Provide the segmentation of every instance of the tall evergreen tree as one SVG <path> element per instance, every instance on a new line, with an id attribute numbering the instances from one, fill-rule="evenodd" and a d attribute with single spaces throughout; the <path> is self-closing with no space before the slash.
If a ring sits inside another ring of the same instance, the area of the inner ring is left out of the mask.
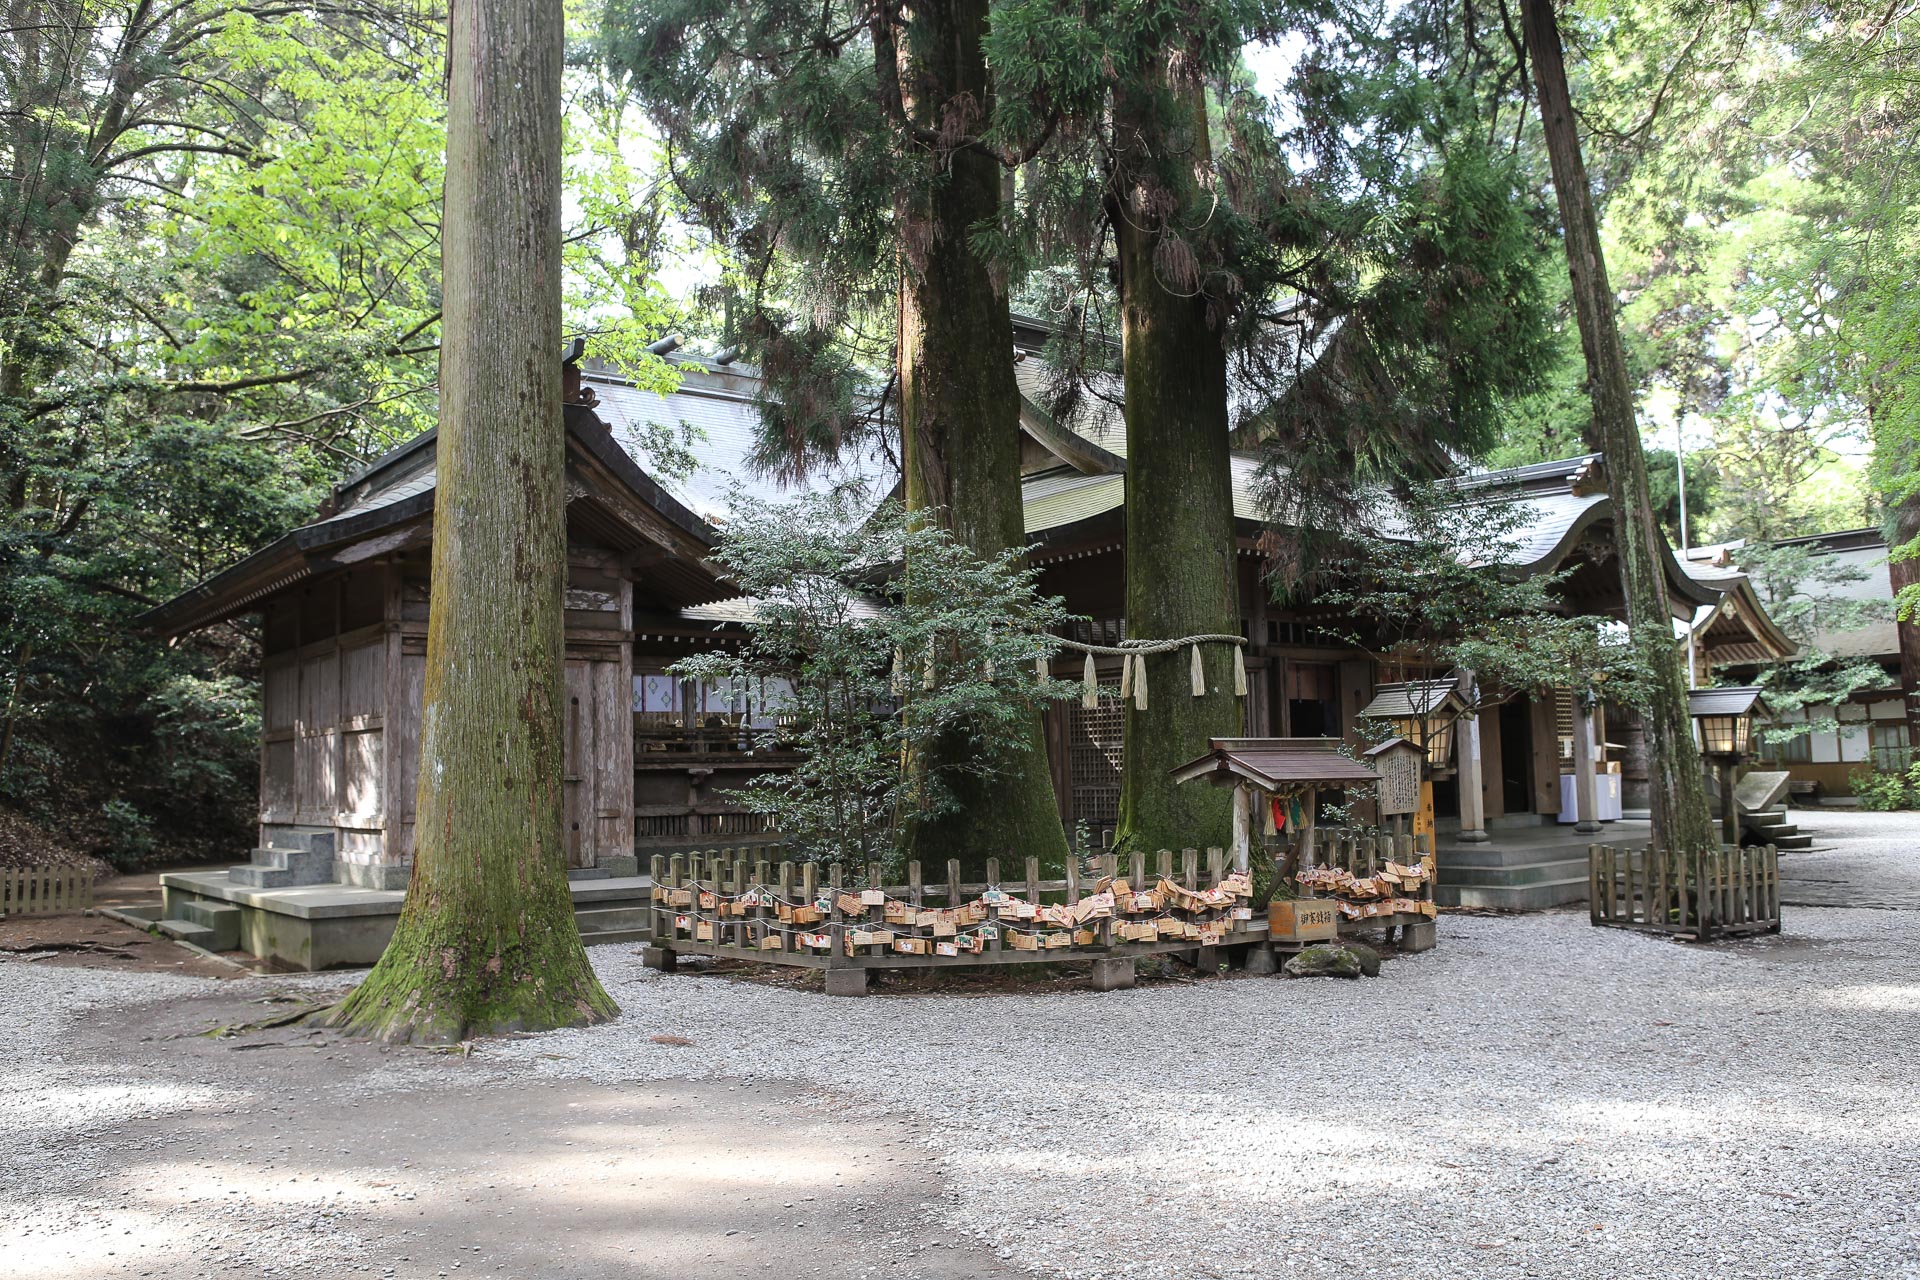
<path id="1" fill-rule="evenodd" d="M 442 256 L 444 309 L 432 575 L 413 875 L 394 936 L 373 971 L 329 1016 L 335 1024 L 391 1041 L 448 1042 L 479 1034 L 597 1022 L 617 1013 L 587 961 L 573 914 L 562 830 L 562 599 L 566 568 L 564 436 L 557 341 L 560 330 L 562 13 L 558 0 L 462 0 L 452 22 Z"/>
<path id="2" fill-rule="evenodd" d="M 1354 511 L 1367 481 L 1405 477 L 1411 457 L 1433 458 L 1439 446 L 1485 443 L 1499 392 L 1527 386 L 1546 335 L 1536 272 L 1541 244 L 1507 166 L 1452 138 L 1453 103 L 1418 81 L 1367 31 L 1333 49 L 1310 37 L 1326 20 L 1354 18 L 1336 5 L 1283 0 L 1194 4 L 1149 0 L 1104 9 L 1083 37 L 1041 21 L 1049 0 L 1004 0 L 996 12 L 995 67 L 1024 66 L 1035 97 L 1055 103 L 1063 123 L 1022 192 L 1024 222 L 1081 333 L 1117 327 L 1128 436 L 1127 625 L 1136 639 L 1240 632 L 1230 431 L 1265 443 L 1263 514 L 1290 526 L 1278 577 L 1287 588 L 1309 531 Z M 1222 797 L 1168 786 L 1167 770 L 1240 726 L 1228 647 L 1207 648 L 1204 695 L 1191 696 L 1186 654 L 1148 660 L 1148 708 L 1128 708 L 1122 838 L 1149 849 L 1225 841 L 1231 817 Z M 1242 52 L 1285 35 L 1308 36 L 1308 52 L 1290 83 L 1297 124 L 1255 91 Z M 1061 414 L 1096 383 L 1102 346 L 1070 339 L 1055 344 Z"/>
<path id="3" fill-rule="evenodd" d="M 1023 157 L 1003 155 L 988 140 L 997 101 L 982 47 L 988 24 L 987 0 L 860 0 L 822 5 L 789 0 L 745 6 L 710 0 L 644 0 L 610 10 L 608 57 L 631 77 L 667 134 L 680 187 L 730 258 L 747 315 L 741 336 L 762 364 L 770 398 L 763 458 L 777 470 L 799 473 L 880 429 L 876 408 L 895 409 L 908 510 L 935 519 L 983 557 L 1024 545 L 1018 446 L 1019 397 L 1013 374 L 1006 274 L 980 246 L 1000 220 L 1003 167 Z M 1055 865 L 1067 854 L 1037 716 L 1028 724 L 1019 759 L 965 803 L 961 815 L 917 830 L 913 848 L 925 859 L 958 858 L 975 869 L 992 856 L 1036 855 Z M 878 367 L 893 377 L 877 407 L 859 384 Z M 969 753 L 982 746 L 958 732 L 938 750 Z"/>
<path id="4" fill-rule="evenodd" d="M 1717 847 L 1697 746 L 1693 737 L 1685 683 L 1672 637 L 1672 618 L 1664 576 L 1661 536 L 1651 499 L 1630 381 L 1570 96 L 1560 34 L 1552 0 L 1522 0 L 1522 17 L 1528 55 L 1564 230 L 1565 249 L 1593 404 L 1592 444 L 1605 454 L 1628 625 L 1649 674 L 1642 705 L 1650 754 L 1651 811 L 1655 839 L 1669 849 L 1687 852 Z"/>

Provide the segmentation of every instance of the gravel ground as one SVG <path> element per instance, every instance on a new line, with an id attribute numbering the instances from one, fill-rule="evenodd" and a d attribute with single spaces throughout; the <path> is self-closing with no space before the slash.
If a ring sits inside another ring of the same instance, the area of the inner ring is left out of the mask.
<path id="1" fill-rule="evenodd" d="M 1790 811 L 1788 816 L 1804 833 L 1815 837 L 1815 848 L 1807 851 L 1784 851 L 1781 856 L 1784 902 L 1789 905 L 1865 905 L 1920 911 L 1920 813 L 1870 813 L 1852 809 L 1821 808 Z"/>
<path id="2" fill-rule="evenodd" d="M 121 1237 L 147 1264 L 191 1232 L 246 1255 L 234 1274 L 316 1275 L 391 1262 L 399 1248 L 379 1217 L 359 1147 L 303 1152 L 288 1135 L 326 1108 L 386 1106 L 368 1139 L 384 1163 L 418 1162 L 405 1188 L 428 1202 L 472 1194 L 441 1125 L 394 1126 L 423 1089 L 473 1092 L 476 1108 L 555 1096 L 643 1101 L 674 1080 L 694 1081 L 660 1121 L 679 1142 L 759 1152 L 695 1193 L 711 1201 L 769 1164 L 864 1188 L 813 1206 L 805 1234 L 745 1202 L 706 1210 L 758 1225 L 746 1259 L 815 1277 L 1014 1274 L 1084 1278 L 1187 1277 L 1920 1278 L 1920 1103 L 1912 1068 L 1920 1038 L 1920 971 L 1909 892 L 1920 847 L 1916 817 L 1824 813 L 1808 825 L 1834 853 L 1793 856 L 1827 881 L 1885 891 L 1887 909 L 1797 908 L 1779 937 L 1702 948 L 1588 926 L 1584 915 L 1442 916 L 1439 947 L 1358 983 L 1247 978 L 1110 993 L 840 1000 L 723 978 L 654 975 L 621 945 L 590 953 L 626 1015 L 609 1027 L 486 1044 L 469 1060 L 341 1047 L 311 1056 L 271 1099 L 275 1126 L 244 1162 L 161 1142 L 169 1118 L 261 1123 L 270 1086 L 246 1074 L 291 1058 L 155 1037 L 112 1058 L 101 1027 L 266 988 L 285 979 L 218 983 L 0 962 L 0 1061 L 26 1065 L 0 1080 L 0 1276 L 140 1275 L 104 1255 Z M 581 1236 L 560 1220 L 548 1275 L 681 1275 L 701 1270 L 603 1258 L 603 1266 L 559 1264 Z M 545 1170 L 586 1133 L 532 1123 L 503 1168 Z M 652 1222 L 650 1203 L 603 1186 L 604 1171 L 588 1174 L 610 1238 Z M 260 1198 L 249 1181 L 255 1158 L 300 1180 Z M 591 1157 L 596 1170 L 636 1139 L 616 1126 Z M 411 1256 L 436 1276 L 452 1264 L 416 1237 Z M 742 1256 L 713 1255 L 720 1271 L 743 1272 Z M 914 1193 L 886 1199 L 890 1179 Z"/>

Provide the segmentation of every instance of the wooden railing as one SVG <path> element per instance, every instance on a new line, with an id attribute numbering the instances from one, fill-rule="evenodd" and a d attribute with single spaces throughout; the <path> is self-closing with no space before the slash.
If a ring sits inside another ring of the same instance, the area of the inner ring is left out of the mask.
<path id="1" fill-rule="evenodd" d="M 64 869 L 0 869 L 0 916 L 12 914 L 48 914 L 81 910 L 92 906 L 94 881 L 92 872 Z"/>
<path id="2" fill-rule="evenodd" d="M 1717 937 L 1779 932 L 1781 925 L 1780 884 L 1776 846 L 1750 846 L 1684 854 L 1647 847 L 1641 849 L 1589 846 L 1590 914 L 1593 925 L 1631 928 L 1664 933 L 1704 942 Z"/>
<path id="3" fill-rule="evenodd" d="M 737 856 L 736 851 L 654 858 L 654 947 L 663 950 L 724 955 L 819 968 L 892 968 L 1136 956 L 1266 940 L 1266 920 L 1255 920 L 1245 875 L 1233 871 L 1222 848 L 1091 859 L 1091 878 L 1072 860 L 1061 878 L 1042 879 L 1038 858 L 1027 858 L 1017 874 L 1004 874 L 998 859 L 987 860 L 984 882 L 964 882 L 957 862 L 947 862 L 945 879 L 927 879 L 919 862 L 908 863 L 906 884 L 887 884 L 877 863 L 859 869 Z"/>

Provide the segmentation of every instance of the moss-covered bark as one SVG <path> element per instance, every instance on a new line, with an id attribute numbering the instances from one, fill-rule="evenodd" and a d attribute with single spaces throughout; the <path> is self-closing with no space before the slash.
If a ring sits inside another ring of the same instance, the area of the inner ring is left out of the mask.
<path id="1" fill-rule="evenodd" d="M 1177 266 L 1178 254 L 1160 254 L 1163 226 L 1212 182 L 1202 88 L 1149 73 L 1137 92 L 1121 96 L 1115 106 L 1115 136 L 1124 142 L 1114 200 L 1120 269 L 1127 438 L 1126 619 L 1130 637 L 1148 639 L 1239 632 L 1228 428 L 1227 363 L 1222 328 L 1196 281 L 1168 278 L 1159 261 Z M 1205 752 L 1209 737 L 1238 734 L 1241 718 L 1229 646 L 1203 646 L 1207 693 L 1191 695 L 1190 654 L 1184 651 L 1147 658 L 1148 707 L 1127 709 L 1119 839 L 1132 849 L 1226 846 L 1231 838 L 1231 792 L 1219 787 L 1172 784 L 1168 771 Z"/>
<path id="2" fill-rule="evenodd" d="M 444 311 L 432 577 L 413 876 L 394 937 L 370 976 L 328 1018 L 351 1031 L 393 1041 L 446 1042 L 478 1034 L 594 1022 L 617 1013 L 587 962 L 571 908 L 562 835 L 562 592 L 565 573 L 564 452 L 560 383 L 560 84 L 563 22 L 558 0 L 465 0 L 453 13 L 443 251 Z"/>
<path id="3" fill-rule="evenodd" d="M 1562 47 L 1552 0 L 1524 0 L 1523 23 L 1564 232 L 1564 242 L 1588 374 L 1593 413 L 1590 444 L 1604 454 L 1630 633 L 1652 672 L 1651 688 L 1643 713 L 1649 751 L 1650 802 L 1653 838 L 1664 847 L 1681 852 L 1717 847 L 1699 755 L 1693 736 L 1680 654 L 1674 644 L 1659 530 L 1652 506 L 1629 373 L 1619 332 L 1567 83 Z"/>
<path id="4" fill-rule="evenodd" d="M 1001 216 L 1002 165 L 977 147 L 946 153 L 924 152 L 928 168 L 922 188 L 903 197 L 899 341 L 900 393 L 906 503 L 910 511 L 933 510 L 961 542 L 984 556 L 1025 545 L 1019 462 L 1019 395 L 1011 360 L 1011 325 L 1005 284 L 969 244 L 970 231 Z M 975 876 L 989 857 L 1037 856 L 1049 867 L 1063 864 L 1067 849 L 1049 772 L 1038 713 L 1028 722 L 1025 747 L 990 781 L 948 773 L 962 806 L 956 814 L 918 827 L 913 837 L 913 855 L 931 863 L 957 857 Z M 900 28 L 905 106 L 924 129 L 941 133 L 950 113 L 961 113 L 962 132 L 977 131 L 992 110 L 990 87 L 981 43 L 987 29 L 987 0 L 935 0 L 917 6 Z M 979 749 L 958 733 L 930 761 L 932 767 Z"/>

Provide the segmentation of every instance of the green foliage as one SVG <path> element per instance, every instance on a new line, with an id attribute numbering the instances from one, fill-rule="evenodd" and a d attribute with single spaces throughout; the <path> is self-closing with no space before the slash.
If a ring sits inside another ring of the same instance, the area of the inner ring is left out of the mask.
<path id="1" fill-rule="evenodd" d="M 1889 812 L 1909 808 L 1920 794 L 1916 787 L 1920 780 L 1904 774 L 1883 772 L 1871 769 L 1855 769 L 1848 774 L 1848 781 L 1851 792 L 1865 810 L 1875 812 Z"/>
<path id="2" fill-rule="evenodd" d="M 840 489 L 773 506 L 739 493 L 717 554 L 755 606 L 746 645 L 684 659 L 672 669 L 684 678 L 731 682 L 742 691 L 752 689 L 778 722 L 752 731 L 759 747 L 790 743 L 800 754 L 793 772 L 768 776 L 734 793 L 750 811 L 768 815 L 810 858 L 855 863 L 894 861 L 917 823 L 952 811 L 951 785 L 962 774 L 991 779 L 1026 745 L 1029 717 L 1042 701 L 1068 694 L 1074 687 L 1036 675 L 1035 661 L 1057 647 L 1047 633 L 1067 620 L 1057 601 L 1038 596 L 1017 552 L 984 560 L 923 518 L 911 521 L 894 505 L 866 517 L 856 494 Z M 934 753 L 929 749 L 956 732 L 969 736 L 973 751 Z M 938 759 L 938 767 L 915 768 L 921 759 Z"/>

